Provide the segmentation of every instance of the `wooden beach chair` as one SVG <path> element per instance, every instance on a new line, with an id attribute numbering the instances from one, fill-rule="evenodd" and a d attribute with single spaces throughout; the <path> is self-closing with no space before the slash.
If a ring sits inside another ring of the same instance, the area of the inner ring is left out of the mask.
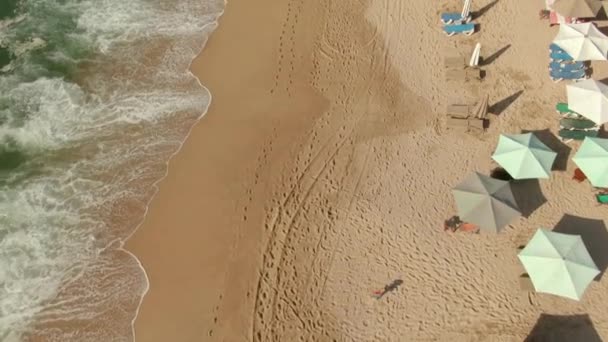
<path id="1" fill-rule="evenodd" d="M 466 67 L 466 63 L 464 57 L 461 55 L 457 55 L 453 54 L 455 55 L 446 56 L 444 59 L 444 63 L 446 68 L 449 69 L 457 69 L 455 70 L 463 69 Z"/>
<path id="2" fill-rule="evenodd" d="M 487 120 L 488 96 L 487 95 L 475 105 L 467 104 L 451 104 L 447 106 L 446 114 L 447 118 L 447 127 L 453 129 L 470 133 L 473 132 L 479 133 L 485 131 Z"/>
<path id="3" fill-rule="evenodd" d="M 446 81 L 457 81 L 462 82 L 475 81 L 481 81 L 483 74 L 481 69 L 477 68 L 467 67 L 463 67 L 465 68 L 459 70 L 457 69 L 446 70 Z"/>

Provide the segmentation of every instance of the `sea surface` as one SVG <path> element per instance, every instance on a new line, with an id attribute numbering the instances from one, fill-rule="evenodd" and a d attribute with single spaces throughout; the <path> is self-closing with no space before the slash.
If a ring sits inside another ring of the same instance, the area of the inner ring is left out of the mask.
<path id="1" fill-rule="evenodd" d="M 203 47 L 225 5 L 224 0 L 0 0 L 0 341 L 133 341 L 132 322 L 148 285 L 144 271 L 135 257 L 121 249 L 123 242 L 133 233 L 144 217 L 149 202 L 156 192 L 156 183 L 165 176 L 168 161 L 179 149 L 193 126 L 207 110 L 211 95 L 188 70 L 192 60 Z"/>

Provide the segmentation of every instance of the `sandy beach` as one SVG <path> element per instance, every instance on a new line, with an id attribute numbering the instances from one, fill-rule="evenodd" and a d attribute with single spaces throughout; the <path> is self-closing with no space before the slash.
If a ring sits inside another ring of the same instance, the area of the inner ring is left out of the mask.
<path id="1" fill-rule="evenodd" d="M 517 258 L 517 247 L 526 243 L 538 227 L 575 224 L 585 217 L 603 227 L 608 223 L 606 207 L 596 206 L 589 183 L 574 183 L 572 156 L 581 142 L 555 143 L 561 156 L 550 179 L 537 182 L 544 198 L 530 195 L 526 206 L 532 208 L 498 235 L 444 232 L 443 221 L 456 213 L 450 189 L 473 171 L 488 174 L 494 165 L 491 159 L 499 134 L 559 128 L 554 103 L 566 100 L 565 82 L 554 83 L 548 77 L 548 46 L 559 29 L 537 19 L 541 3 L 509 0 L 472 2 L 480 31 L 470 36 L 446 37 L 438 19 L 443 10 L 459 11 L 460 2 L 345 0 L 341 1 L 267 0 L 256 1 L 231 0 L 201 55 L 191 68 L 213 95 L 212 106 L 172 161 L 144 223 L 125 246 L 141 260 L 151 283 L 134 326 L 137 342 L 181 341 L 522 341 L 532 332 L 541 314 L 559 315 L 586 314 L 600 337 L 608 338 L 608 317 L 603 304 L 608 298 L 608 282 L 603 278 L 592 283 L 581 302 L 521 290 L 517 280 L 523 269 Z M 475 136 L 445 129 L 445 108 L 450 102 L 476 99 L 488 93 L 490 102 L 490 126 L 483 135 Z M 482 44 L 481 55 L 490 61 L 483 82 L 446 82 L 443 59 L 450 47 L 468 55 L 477 41 Z M 378 301 L 371 294 L 397 278 L 404 284 Z M 593 62 L 593 78 L 599 80 L 608 76 L 606 64 Z"/>

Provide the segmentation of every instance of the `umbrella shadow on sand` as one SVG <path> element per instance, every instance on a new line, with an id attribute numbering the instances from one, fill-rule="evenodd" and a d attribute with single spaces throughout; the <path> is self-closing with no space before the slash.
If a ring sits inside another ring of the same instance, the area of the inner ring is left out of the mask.
<path id="1" fill-rule="evenodd" d="M 524 91 L 522 90 L 521 90 L 495 103 L 488 107 L 488 112 L 498 116 L 499 115 L 504 111 L 522 95 Z"/>
<path id="2" fill-rule="evenodd" d="M 544 144 L 553 151 L 557 153 L 555 160 L 552 167 L 552 170 L 557 171 L 564 171 L 567 169 L 568 159 L 571 152 L 572 148 L 565 144 L 548 129 L 541 130 L 522 130 L 522 133 L 532 133 Z"/>
<path id="3" fill-rule="evenodd" d="M 527 218 L 535 211 L 548 201 L 547 200 L 542 192 L 538 179 L 534 179 L 514 180 L 504 168 L 500 167 L 496 167 L 490 171 L 490 177 L 505 181 L 509 181 L 514 198 L 519 210 L 524 217 Z"/>
<path id="4" fill-rule="evenodd" d="M 608 240 L 608 232 L 603 220 L 591 219 L 565 214 L 562 218 L 556 225 L 552 231 L 556 232 L 574 235 L 580 235 L 591 257 L 600 271 L 595 280 L 599 281 L 603 275 L 608 265 Z"/>
<path id="5" fill-rule="evenodd" d="M 572 342 L 576 341 L 595 342 L 603 342 L 594 326 L 592 321 L 588 314 L 572 315 L 559 315 L 541 314 L 536 323 L 524 342 Z"/>
<path id="6" fill-rule="evenodd" d="M 539 181 L 538 179 L 523 179 L 521 180 L 514 180 L 510 182 L 514 198 L 523 217 L 527 218 L 535 211 L 548 201 L 542 192 Z"/>

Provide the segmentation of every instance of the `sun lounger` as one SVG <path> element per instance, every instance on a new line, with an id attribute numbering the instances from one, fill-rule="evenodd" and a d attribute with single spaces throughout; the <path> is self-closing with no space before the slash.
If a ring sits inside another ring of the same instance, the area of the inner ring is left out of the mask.
<path id="1" fill-rule="evenodd" d="M 473 114 L 473 110 L 475 109 L 475 105 L 465 104 L 452 104 L 447 106 L 446 114 L 453 117 L 460 118 L 467 118 Z"/>
<path id="2" fill-rule="evenodd" d="M 608 193 L 599 193 L 601 194 L 596 194 L 596 199 L 598 203 L 603 204 L 608 204 Z"/>
<path id="3" fill-rule="evenodd" d="M 488 95 L 484 95 L 478 103 L 474 104 L 451 104 L 447 106 L 446 115 L 448 116 L 447 123 L 448 128 L 453 128 L 467 132 L 483 132 L 487 125 L 487 121 Z"/>
<path id="4" fill-rule="evenodd" d="M 576 71 L 580 70 L 587 69 L 586 65 L 582 62 L 576 62 L 572 63 L 564 62 L 553 61 L 549 63 L 549 70 L 570 71 Z"/>
<path id="5" fill-rule="evenodd" d="M 553 61 L 573 61 L 573 58 L 568 54 L 564 52 L 551 52 L 550 55 L 550 60 Z"/>
<path id="6" fill-rule="evenodd" d="M 452 70 L 446 70 L 446 79 L 449 81 L 461 81 L 482 80 L 482 73 L 481 69 L 475 68 L 471 68 L 467 67 L 459 70 L 454 69 Z"/>
<path id="7" fill-rule="evenodd" d="M 569 109 L 568 104 L 566 103 L 557 103 L 556 106 L 556 112 L 561 116 L 565 118 L 569 118 L 580 119 L 584 118 L 583 116 Z"/>
<path id="8" fill-rule="evenodd" d="M 449 57 L 445 57 L 444 61 L 445 65 L 446 68 L 457 69 L 464 69 L 466 66 L 465 60 L 463 56 L 447 56 Z"/>
<path id="9" fill-rule="evenodd" d="M 560 121 L 560 129 L 581 130 L 599 130 L 599 126 L 592 121 L 587 119 L 567 118 L 561 118 Z"/>
<path id="10" fill-rule="evenodd" d="M 551 43 L 549 46 L 550 52 L 562 53 L 566 53 L 565 50 L 564 50 L 556 44 L 555 43 Z"/>
<path id="11" fill-rule="evenodd" d="M 586 72 L 586 70 L 566 71 L 556 70 L 552 69 L 551 71 L 550 69 L 550 76 L 551 78 L 554 82 L 558 82 L 564 80 L 582 80 L 588 78 L 588 76 Z"/>
<path id="12" fill-rule="evenodd" d="M 465 118 L 448 116 L 446 124 L 448 128 L 453 129 L 464 132 L 483 132 L 485 129 L 484 119 L 477 118 L 473 117 Z"/>
<path id="13" fill-rule="evenodd" d="M 472 19 L 471 15 L 467 15 L 469 16 L 463 18 L 461 13 L 442 13 L 441 16 L 441 22 L 444 24 L 453 24 L 457 23 L 460 24 L 467 23 Z"/>
<path id="14" fill-rule="evenodd" d="M 561 129 L 558 131 L 558 135 L 563 141 L 576 140 L 584 140 L 585 137 L 597 137 L 599 133 L 599 130 L 575 130 L 565 129 Z"/>
<path id="15" fill-rule="evenodd" d="M 458 34 L 472 35 L 475 31 L 475 24 L 473 23 L 465 23 L 461 24 L 458 24 L 444 25 L 443 29 L 446 34 L 446 35 L 451 36 Z"/>

